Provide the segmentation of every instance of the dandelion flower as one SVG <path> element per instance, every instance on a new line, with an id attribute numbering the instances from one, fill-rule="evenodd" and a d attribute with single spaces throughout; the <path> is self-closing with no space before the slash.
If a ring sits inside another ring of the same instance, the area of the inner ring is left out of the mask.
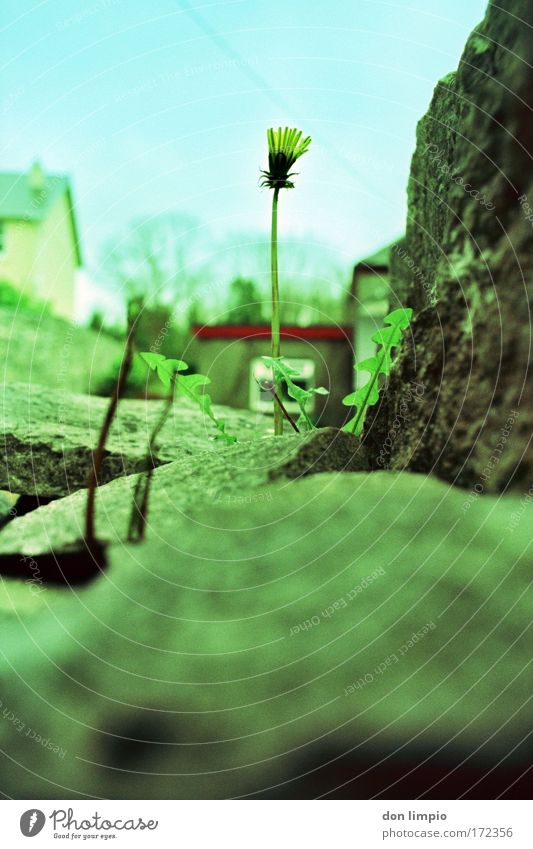
<path id="1" fill-rule="evenodd" d="M 261 186 L 273 189 L 279 189 L 284 188 L 289 189 L 294 188 L 294 184 L 290 179 L 297 174 L 291 170 L 298 159 L 307 152 L 311 141 L 311 136 L 303 138 L 301 130 L 280 127 L 278 130 L 268 129 L 267 134 L 269 154 L 269 169 L 261 171 L 262 177 Z"/>
<path id="2" fill-rule="evenodd" d="M 271 253 L 272 303 L 271 332 L 271 345 L 272 359 L 280 358 L 280 311 L 279 302 L 277 214 L 279 193 L 281 189 L 294 189 L 292 178 L 297 174 L 291 170 L 298 159 L 307 152 L 311 141 L 311 137 L 302 138 L 302 131 L 295 128 L 267 129 L 269 169 L 261 171 L 262 177 L 260 185 L 274 190 L 272 206 Z M 283 431 L 283 417 L 280 409 L 274 400 L 274 435 L 281 435 Z M 279 380 L 273 374 L 275 393 L 279 396 L 280 391 Z"/>

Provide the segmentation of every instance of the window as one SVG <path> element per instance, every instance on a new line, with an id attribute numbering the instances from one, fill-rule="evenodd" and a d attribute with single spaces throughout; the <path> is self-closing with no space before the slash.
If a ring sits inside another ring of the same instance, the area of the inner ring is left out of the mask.
<path id="1" fill-rule="evenodd" d="M 273 408 L 272 393 L 269 389 L 269 383 L 272 379 L 271 370 L 266 367 L 261 358 L 255 358 L 251 361 L 249 374 L 250 408 L 254 411 L 271 412 Z M 300 377 L 293 381 L 307 390 L 315 386 L 315 364 L 311 359 L 287 358 L 287 363 L 299 372 Z M 283 401 L 288 413 L 297 413 L 299 409 L 298 404 L 287 395 L 285 385 L 283 391 Z M 308 413 L 313 414 L 313 404 L 310 402 Z"/>

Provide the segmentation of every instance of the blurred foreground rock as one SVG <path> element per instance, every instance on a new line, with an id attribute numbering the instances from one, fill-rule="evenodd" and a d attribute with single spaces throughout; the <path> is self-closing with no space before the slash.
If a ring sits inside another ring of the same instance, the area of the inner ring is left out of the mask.
<path id="1" fill-rule="evenodd" d="M 385 472 L 328 474 L 275 482 L 255 490 L 240 486 L 241 501 L 220 485 L 221 471 L 213 473 L 214 490 L 185 511 L 177 497 L 179 482 L 168 465 L 156 471 L 157 481 L 167 480 L 168 500 L 162 485 L 145 544 L 111 546 L 109 569 L 87 587 L 59 590 L 3 580 L 0 617 L 2 628 L 0 746 L 6 759 L 0 790 L 14 798 L 221 798 L 239 796 L 311 798 L 325 794 L 348 798 L 437 798 L 515 796 L 524 792 L 519 780 L 527 765 L 521 742 L 528 732 L 526 667 L 529 658 L 526 593 L 532 556 L 528 553 L 532 500 L 479 498 L 465 511 L 465 493 L 423 476 Z M 103 488 L 118 491 L 127 482 L 117 481 Z"/>

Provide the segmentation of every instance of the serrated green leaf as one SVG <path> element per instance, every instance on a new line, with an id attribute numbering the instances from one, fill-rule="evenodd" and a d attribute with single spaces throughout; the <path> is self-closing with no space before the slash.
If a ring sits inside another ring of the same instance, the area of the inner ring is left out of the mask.
<path id="1" fill-rule="evenodd" d="M 210 395 L 202 391 L 203 387 L 211 383 L 210 378 L 204 375 L 198 374 L 183 375 L 178 372 L 187 370 L 188 366 L 184 361 L 165 357 L 161 354 L 149 352 L 144 352 L 139 355 L 149 367 L 154 370 L 165 387 L 170 389 L 171 381 L 174 380 L 174 397 L 180 396 L 187 397 L 198 405 L 203 414 L 208 416 L 213 422 L 219 431 L 218 437 L 231 444 L 237 441 L 236 437 L 230 435 L 225 432 L 225 422 L 216 418 L 212 410 L 212 403 Z"/>
<path id="2" fill-rule="evenodd" d="M 261 358 L 268 367 L 278 372 L 282 376 L 299 376 L 299 372 L 293 368 L 285 361 L 283 357 L 274 358 L 266 356 L 262 356 Z"/>
<path id="3" fill-rule="evenodd" d="M 155 369 L 158 363 L 162 363 L 166 360 L 165 356 L 158 353 L 148 352 L 140 352 L 139 355 L 143 360 L 150 368 Z"/>
<path id="4" fill-rule="evenodd" d="M 354 369 L 360 371 L 367 371 L 372 374 L 378 366 L 378 361 L 376 355 L 366 359 L 359 362 L 354 365 Z"/>
<path id="5" fill-rule="evenodd" d="M 229 444 L 233 444 L 237 442 L 237 437 L 230 435 L 225 432 L 225 421 L 220 419 L 214 419 L 215 423 L 217 427 L 220 432 L 219 437 Z"/>
<path id="6" fill-rule="evenodd" d="M 181 360 L 170 358 L 169 357 L 164 365 L 169 372 L 176 371 L 178 372 L 187 370 L 189 367 L 187 363 Z"/>
<path id="7" fill-rule="evenodd" d="M 186 375 L 179 375 L 179 384 L 191 393 L 197 393 L 198 389 L 211 383 L 210 378 L 204 375 L 196 373 Z"/>
<path id="8" fill-rule="evenodd" d="M 274 377 L 277 382 L 284 382 L 286 386 L 289 397 L 296 401 L 300 409 L 300 414 L 297 423 L 297 427 L 313 430 L 314 426 L 306 410 L 307 405 L 314 394 L 325 395 L 329 394 L 329 391 L 323 387 L 313 388 L 306 390 L 294 383 L 292 377 L 299 377 L 300 373 L 289 364 L 283 357 L 275 358 L 263 356 L 262 359 L 268 367 L 272 369 Z"/>
<path id="9" fill-rule="evenodd" d="M 377 387 L 377 382 L 370 382 L 351 393 L 343 399 L 342 403 L 347 406 L 355 406 L 359 407 L 367 402 L 368 405 L 375 404 L 379 397 L 379 391 Z"/>
<path id="10" fill-rule="evenodd" d="M 188 370 L 188 365 L 184 361 L 170 358 L 168 359 L 162 354 L 150 352 L 141 352 L 139 355 L 144 362 L 149 366 L 149 368 L 155 371 L 158 377 L 166 389 L 170 389 L 171 381 L 176 372 Z"/>
<path id="11" fill-rule="evenodd" d="M 401 344 L 403 331 L 408 329 L 413 312 L 411 308 L 400 308 L 387 315 L 384 319 L 385 326 L 372 335 L 372 339 L 380 348 L 375 355 L 358 363 L 353 367 L 358 371 L 367 371 L 370 375 L 369 381 L 362 387 L 346 396 L 343 400 L 343 405 L 356 407 L 356 414 L 350 421 L 345 424 L 342 430 L 353 433 L 357 436 L 361 434 L 368 408 L 376 404 L 379 400 L 379 377 L 389 375 L 392 365 L 392 349 L 397 347 Z"/>
<path id="12" fill-rule="evenodd" d="M 409 327 L 413 313 L 413 308 L 398 308 L 386 316 L 384 320 L 387 323 L 398 327 L 403 331 Z"/>

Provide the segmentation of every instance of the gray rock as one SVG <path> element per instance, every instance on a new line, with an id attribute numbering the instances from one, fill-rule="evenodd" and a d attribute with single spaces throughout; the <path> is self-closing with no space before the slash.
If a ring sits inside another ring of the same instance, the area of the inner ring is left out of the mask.
<path id="1" fill-rule="evenodd" d="M 171 533 L 177 516 L 194 505 L 211 505 L 224 502 L 244 505 L 267 499 L 276 478 L 297 478 L 305 475 L 334 470 L 342 471 L 365 468 L 358 439 L 334 429 L 325 429 L 307 436 L 292 434 L 281 437 L 268 437 L 212 450 L 199 451 L 155 469 L 151 482 L 148 519 L 148 533 L 160 533 L 169 528 Z M 78 491 L 14 520 L 0 535 L 0 554 L 40 555 L 52 549 L 57 551 L 76 542 L 83 535 L 86 491 Z M 132 508 L 137 475 L 118 478 L 100 487 L 96 498 L 96 531 L 99 539 L 110 543 L 126 539 Z"/>
<path id="2" fill-rule="evenodd" d="M 4 436 L 0 458 L 0 487 L 16 493 L 56 496 L 67 495 L 85 486 L 94 448 L 108 403 L 108 399 L 73 394 L 36 385 L 12 383 L 3 387 L 1 402 L 2 431 Z M 156 466 L 210 448 L 215 452 L 222 443 L 212 440 L 216 431 L 192 403 L 179 399 L 159 436 L 157 453 L 147 463 L 147 446 L 151 430 L 165 402 L 126 399 L 121 402 L 107 443 L 101 478 L 102 484 L 119 476 L 143 470 L 151 464 Z M 219 408 L 217 413 L 226 420 L 227 432 L 246 439 L 262 435 L 269 426 L 269 419 L 250 413 Z"/>
<path id="3" fill-rule="evenodd" d="M 0 358 L 3 370 L 3 383 L 22 382 L 46 386 L 55 391 L 86 393 L 94 394 L 96 389 L 108 376 L 112 367 L 122 358 L 124 344 L 104 333 L 100 334 L 88 328 L 44 312 L 25 312 L 19 308 L 0 307 Z"/>
<path id="4" fill-rule="evenodd" d="M 533 7 L 518 0 L 490 4 L 486 17 L 469 38 L 458 71 L 438 82 L 428 113 L 419 123 L 408 191 L 407 234 L 392 262 L 392 287 L 403 305 L 415 309 L 415 318 L 400 361 L 379 406 L 368 419 L 366 446 L 373 460 L 394 469 L 434 472 L 447 480 L 480 491 L 498 492 L 510 485 L 525 488 L 531 484 L 533 457 L 530 438 L 533 422 L 533 382 L 528 370 L 533 282 L 533 139 L 531 118 L 533 83 Z M 409 400 L 413 381 L 424 390 L 416 402 Z"/>
<path id="5" fill-rule="evenodd" d="M 158 468 L 155 478 L 168 480 L 168 499 L 157 506 L 168 516 L 151 527 L 146 543 L 127 546 L 120 542 L 110 548 L 110 569 L 86 588 L 44 589 L 5 579 L 2 584 L 2 622 L 0 748 L 7 763 L 1 778 L 1 792 L 15 798 L 213 798 L 251 795 L 313 798 L 326 793 L 366 799 L 379 792 L 397 798 L 454 798 L 461 793 L 485 793 L 488 779 L 503 793 L 526 768 L 518 745 L 528 731 L 526 670 L 529 657 L 527 641 L 528 532 L 533 503 L 487 496 L 464 509 L 464 493 L 428 477 L 391 473 L 328 473 L 270 485 L 263 501 L 196 502 L 186 514 L 174 500 L 179 487 L 171 483 L 172 466 Z M 105 490 L 125 486 L 125 481 L 114 481 Z M 419 772 L 426 756 L 432 769 Z"/>
<path id="6" fill-rule="evenodd" d="M 321 428 L 304 438 L 290 457 L 285 461 L 274 466 L 269 473 L 271 479 L 282 477 L 296 479 L 309 474 L 314 474 L 332 471 L 366 471 L 370 468 L 364 447 L 356 437 L 335 428 Z"/>
<path id="7" fill-rule="evenodd" d="M 10 497 L 10 494 L 0 491 L 0 529 L 7 522 L 10 520 L 13 510 L 13 501 Z"/>

